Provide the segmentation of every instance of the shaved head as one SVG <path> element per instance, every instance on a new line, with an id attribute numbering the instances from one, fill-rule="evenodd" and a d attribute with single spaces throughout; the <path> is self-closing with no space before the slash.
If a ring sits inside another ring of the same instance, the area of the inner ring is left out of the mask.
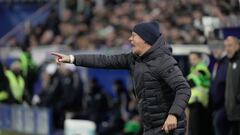
<path id="1" fill-rule="evenodd" d="M 232 58 L 237 51 L 239 50 L 239 42 L 237 38 L 233 36 L 228 36 L 224 42 L 224 46 L 227 53 L 228 58 Z"/>
<path id="2" fill-rule="evenodd" d="M 237 38 L 233 36 L 228 36 L 226 40 L 227 40 L 231 43 L 234 44 L 239 45 L 239 42 Z"/>

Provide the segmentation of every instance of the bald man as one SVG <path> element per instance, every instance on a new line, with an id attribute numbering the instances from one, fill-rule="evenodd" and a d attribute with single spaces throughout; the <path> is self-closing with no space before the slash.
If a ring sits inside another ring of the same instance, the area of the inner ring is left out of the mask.
<path id="1" fill-rule="evenodd" d="M 232 123 L 231 128 L 231 135 L 240 135 L 240 55 L 239 42 L 237 38 L 232 36 L 229 36 L 224 42 L 225 49 L 227 53 L 227 57 L 229 58 L 229 61 L 227 73 L 225 99 L 225 105 L 227 113 L 228 118 L 231 122 Z"/>

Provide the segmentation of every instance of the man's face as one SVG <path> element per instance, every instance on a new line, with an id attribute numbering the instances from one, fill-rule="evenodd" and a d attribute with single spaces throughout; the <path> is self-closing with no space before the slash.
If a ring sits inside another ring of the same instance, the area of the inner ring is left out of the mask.
<path id="1" fill-rule="evenodd" d="M 221 48 L 217 48 L 213 50 L 212 51 L 214 58 L 219 59 L 223 56 L 224 50 Z"/>
<path id="2" fill-rule="evenodd" d="M 227 53 L 228 58 L 232 58 L 239 48 L 239 46 L 237 42 L 231 37 L 228 37 L 224 42 L 224 46 Z"/>
<path id="3" fill-rule="evenodd" d="M 191 66 L 195 66 L 196 65 L 200 62 L 200 57 L 199 59 L 198 55 L 194 54 L 190 54 L 189 57 L 189 62 Z"/>
<path id="4" fill-rule="evenodd" d="M 146 43 L 137 33 L 133 32 L 132 33 L 132 34 L 129 38 L 129 40 L 133 46 L 132 51 L 133 53 L 137 55 L 142 55 L 145 51 L 146 53 L 146 49 L 149 49 L 151 46 Z"/>
<path id="5" fill-rule="evenodd" d="M 14 62 L 11 66 L 10 68 L 14 73 L 19 74 L 21 73 L 21 66 L 19 62 Z"/>

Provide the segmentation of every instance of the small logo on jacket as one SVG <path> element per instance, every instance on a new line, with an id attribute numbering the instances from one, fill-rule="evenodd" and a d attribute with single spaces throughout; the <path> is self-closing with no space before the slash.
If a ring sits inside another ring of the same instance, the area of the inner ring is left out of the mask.
<path id="1" fill-rule="evenodd" d="M 233 69 L 236 69 L 237 67 L 237 63 L 234 62 L 232 66 Z"/>

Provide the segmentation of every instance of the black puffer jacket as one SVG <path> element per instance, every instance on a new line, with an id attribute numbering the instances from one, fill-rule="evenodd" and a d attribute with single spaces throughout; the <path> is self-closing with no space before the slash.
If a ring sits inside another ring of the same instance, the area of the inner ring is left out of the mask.
<path id="1" fill-rule="evenodd" d="M 74 64 L 80 66 L 101 68 L 122 69 L 126 69 L 130 70 L 134 85 L 135 89 L 135 93 L 137 97 L 138 101 L 138 107 L 140 115 L 141 116 L 145 131 L 156 128 L 161 128 L 166 120 L 168 114 L 174 114 L 178 119 L 178 127 L 174 132 L 181 135 L 184 131 L 185 124 L 185 120 L 184 111 L 189 99 L 191 93 L 190 88 L 186 80 L 183 76 L 178 66 L 176 61 L 173 57 L 171 53 L 168 44 L 167 46 L 161 36 L 152 47 L 142 56 L 136 56 L 131 53 L 127 54 L 113 55 L 108 56 L 104 55 L 76 55 L 75 58 Z"/>

